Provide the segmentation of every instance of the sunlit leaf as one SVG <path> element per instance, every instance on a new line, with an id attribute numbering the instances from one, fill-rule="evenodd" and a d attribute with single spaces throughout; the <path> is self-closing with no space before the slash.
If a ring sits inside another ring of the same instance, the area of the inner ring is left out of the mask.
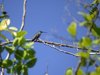
<path id="1" fill-rule="evenodd" d="M 89 57 L 89 53 L 87 52 L 78 52 L 76 55 L 80 56 L 84 58 L 88 58 Z"/>
<path id="2" fill-rule="evenodd" d="M 32 48 L 33 44 L 35 43 L 33 42 L 29 42 L 25 44 L 24 48 Z"/>
<path id="3" fill-rule="evenodd" d="M 79 43 L 79 47 L 86 47 L 91 46 L 92 42 L 92 40 L 88 37 L 83 37 Z"/>
<path id="4" fill-rule="evenodd" d="M 80 26 L 86 26 L 87 25 L 87 21 L 84 21 L 80 23 Z"/>
<path id="5" fill-rule="evenodd" d="M 19 30 L 15 27 L 9 27 L 10 30 L 16 31 Z"/>
<path id="6" fill-rule="evenodd" d="M 26 35 L 28 33 L 25 31 L 20 31 L 17 33 L 17 37 L 22 37 Z"/>
<path id="7" fill-rule="evenodd" d="M 100 0 L 94 0 L 92 3 L 92 5 L 99 3 L 100 3 Z"/>
<path id="8" fill-rule="evenodd" d="M 83 12 L 79 12 L 79 14 L 83 16 L 83 18 L 87 21 L 92 21 L 92 19 L 91 15 Z"/>
<path id="9" fill-rule="evenodd" d="M 14 37 L 18 36 L 17 35 L 17 32 L 13 30 L 9 29 L 6 30 L 11 33 L 13 36 Z"/>
<path id="10" fill-rule="evenodd" d="M 75 37 L 76 35 L 76 30 L 77 26 L 76 22 L 72 22 L 67 29 L 67 30 L 70 34 L 71 36 Z"/>
<path id="11" fill-rule="evenodd" d="M 73 71 L 72 68 L 68 68 L 65 75 L 73 75 Z"/>
<path id="12" fill-rule="evenodd" d="M 97 71 L 100 75 L 100 66 L 96 67 L 96 73 Z"/>
<path id="13" fill-rule="evenodd" d="M 93 40 L 93 44 L 97 44 L 95 45 L 100 44 L 100 39 L 95 39 L 97 40 Z"/>
<path id="14" fill-rule="evenodd" d="M 96 66 L 96 71 L 93 71 L 89 74 L 92 75 L 99 75 L 100 73 L 100 66 L 98 66 L 97 68 Z"/>
<path id="15" fill-rule="evenodd" d="M 77 74 L 78 75 L 84 75 L 84 72 L 80 69 L 78 69 Z"/>
<path id="16" fill-rule="evenodd" d="M 0 31 L 5 30 L 8 26 L 10 23 L 10 19 L 3 19 L 0 24 Z"/>
<path id="17" fill-rule="evenodd" d="M 18 38 L 15 38 L 13 41 L 13 45 L 16 46 L 18 45 Z"/>
<path id="18" fill-rule="evenodd" d="M 90 12 L 90 14 L 92 19 L 96 19 L 99 14 L 99 11 L 97 7 L 96 7 L 92 8 L 92 10 Z"/>
<path id="19" fill-rule="evenodd" d="M 24 44 L 26 41 L 27 40 L 23 37 L 19 37 L 18 40 L 18 45 L 20 45 L 20 46 Z"/>

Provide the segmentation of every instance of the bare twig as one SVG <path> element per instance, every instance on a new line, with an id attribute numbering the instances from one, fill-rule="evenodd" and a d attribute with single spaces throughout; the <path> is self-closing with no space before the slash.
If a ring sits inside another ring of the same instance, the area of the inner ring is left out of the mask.
<path id="1" fill-rule="evenodd" d="M 5 59 L 5 60 L 9 59 L 10 55 L 10 53 L 8 53 Z"/>
<path id="2" fill-rule="evenodd" d="M 0 75 L 4 75 L 4 68 L 1 68 L 1 72 Z"/>
<path id="3" fill-rule="evenodd" d="M 26 12 L 26 6 L 27 0 L 24 0 L 23 5 L 23 10 L 22 23 L 20 29 L 20 31 L 24 29 L 25 22 Z"/>
<path id="4" fill-rule="evenodd" d="M 79 75 L 77 74 L 81 65 L 81 59 L 80 59 L 76 68 L 75 75 Z"/>
<path id="5" fill-rule="evenodd" d="M 35 42 L 44 43 L 45 42 L 47 44 L 54 45 L 59 47 L 63 47 L 74 48 L 80 50 L 89 50 L 86 48 L 81 48 L 76 46 L 65 44 L 64 44 L 53 42 L 41 40 L 40 39 Z M 100 52 L 97 50 L 93 50 L 92 48 L 91 52 Z"/>
<path id="6" fill-rule="evenodd" d="M 54 45 L 51 45 L 44 42 L 46 41 L 42 41 L 43 43 L 44 44 L 50 47 L 55 49 L 60 52 L 71 55 L 77 57 L 79 56 L 77 55 L 76 55 L 73 53 L 66 51 L 63 50 L 59 48 Z"/>

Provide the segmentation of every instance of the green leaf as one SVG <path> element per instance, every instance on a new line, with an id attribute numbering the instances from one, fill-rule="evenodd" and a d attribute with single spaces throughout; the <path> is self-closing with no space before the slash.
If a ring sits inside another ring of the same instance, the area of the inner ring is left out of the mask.
<path id="1" fill-rule="evenodd" d="M 94 32 L 94 35 L 100 36 L 100 27 L 97 27 L 96 24 L 93 24 L 92 33 Z"/>
<path id="2" fill-rule="evenodd" d="M 15 53 L 15 58 L 18 60 L 22 60 L 24 57 L 24 51 L 20 50 L 16 50 Z"/>
<path id="3" fill-rule="evenodd" d="M 87 59 L 83 57 L 81 57 L 81 66 L 86 66 L 87 63 Z"/>
<path id="4" fill-rule="evenodd" d="M 4 50 L 4 49 L 1 45 L 0 47 L 0 52 L 1 54 Z M 1 42 L 0 41 L 0 43 L 1 43 Z"/>
<path id="5" fill-rule="evenodd" d="M 84 72 L 80 69 L 78 70 L 76 75 L 84 75 Z"/>
<path id="6" fill-rule="evenodd" d="M 80 26 L 87 26 L 87 21 L 84 21 L 80 23 Z"/>
<path id="7" fill-rule="evenodd" d="M 21 75 L 23 65 L 22 62 L 19 61 L 14 67 L 14 71 L 16 71 L 18 75 Z"/>
<path id="8" fill-rule="evenodd" d="M 36 58 L 33 58 L 29 59 L 29 60 L 26 64 L 26 65 L 28 68 L 32 68 L 35 64 L 36 62 Z"/>
<path id="9" fill-rule="evenodd" d="M 76 22 L 72 22 L 67 29 L 67 30 L 72 37 L 75 37 L 76 35 L 76 30 L 77 26 Z"/>
<path id="10" fill-rule="evenodd" d="M 20 46 L 24 44 L 25 44 L 26 40 L 24 37 L 19 37 L 18 40 L 18 45 L 20 45 Z"/>
<path id="11" fill-rule="evenodd" d="M 97 44 L 96 45 L 100 44 L 100 39 L 95 39 L 97 40 L 93 40 L 93 44 Z"/>
<path id="12" fill-rule="evenodd" d="M 100 3 L 100 0 L 94 0 L 92 3 L 92 5 Z"/>
<path id="13" fill-rule="evenodd" d="M 26 65 L 23 65 L 22 71 L 23 73 L 23 75 L 28 75 L 28 69 Z"/>
<path id="14" fill-rule="evenodd" d="M 84 58 L 88 58 L 89 57 L 89 53 L 87 52 L 78 52 L 76 55 L 80 56 Z"/>
<path id="15" fill-rule="evenodd" d="M 92 75 L 99 75 L 100 73 L 100 66 L 98 66 L 97 68 L 96 66 L 96 71 L 93 71 L 89 74 Z"/>
<path id="16" fill-rule="evenodd" d="M 9 60 L 3 60 L 2 65 L 2 67 L 7 68 L 11 66 L 13 65 L 11 64 L 13 64 L 11 60 L 7 59 Z"/>
<path id="17" fill-rule="evenodd" d="M 13 45 L 16 46 L 18 45 L 18 38 L 15 38 L 13 41 Z"/>
<path id="18" fill-rule="evenodd" d="M 27 54 L 26 55 L 24 58 L 27 59 L 35 57 L 35 51 L 32 49 L 28 50 L 25 50 Z"/>
<path id="19" fill-rule="evenodd" d="M 91 15 L 83 12 L 79 12 L 79 14 L 83 16 L 83 18 L 87 21 L 92 21 L 92 19 Z"/>
<path id="20" fill-rule="evenodd" d="M 83 37 L 79 43 L 79 47 L 86 47 L 91 46 L 92 42 L 92 40 L 88 37 Z"/>
<path id="21" fill-rule="evenodd" d="M 72 68 L 68 68 L 65 75 L 73 75 L 73 71 Z"/>
<path id="22" fill-rule="evenodd" d="M 34 43 L 35 42 L 29 42 L 25 44 L 24 48 L 28 49 L 31 48 L 32 48 L 32 47 Z"/>
<path id="23" fill-rule="evenodd" d="M 14 46 L 5 46 L 6 50 L 11 54 L 14 52 L 15 48 Z"/>
<path id="24" fill-rule="evenodd" d="M 23 37 L 28 33 L 25 31 L 20 31 L 17 33 L 17 37 Z"/>

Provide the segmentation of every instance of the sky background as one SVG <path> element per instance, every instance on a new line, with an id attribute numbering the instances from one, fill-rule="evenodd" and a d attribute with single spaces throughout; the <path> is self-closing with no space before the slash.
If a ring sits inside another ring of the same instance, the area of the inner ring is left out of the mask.
<path id="1" fill-rule="evenodd" d="M 73 21 L 72 17 L 73 18 L 74 16 L 77 20 L 81 21 L 82 20 L 80 16 L 76 13 L 79 11 L 83 11 L 82 7 L 78 5 L 78 0 L 27 0 L 27 11 L 25 25 L 24 31 L 25 30 L 29 33 L 26 36 L 26 38 L 31 39 L 34 34 L 39 31 L 43 31 L 48 32 L 43 34 L 42 33 L 41 39 L 46 40 L 62 43 L 68 44 L 72 44 L 72 41 L 74 41 L 74 39 L 72 39 L 66 30 L 71 21 Z M 57 51 L 56 50 L 44 45 L 39 43 L 35 43 L 34 48 L 36 52 L 37 61 L 35 66 L 33 68 L 29 69 L 29 75 L 44 75 L 47 69 L 47 64 L 48 66 L 48 71 L 49 75 L 64 75 L 67 68 L 72 67 L 73 67 L 74 70 L 77 66 L 78 59 L 77 58 L 70 55 L 65 54 Z M 11 26 L 14 26 L 20 28 L 22 18 L 22 14 L 23 0 L 5 0 L 4 3 L 5 9 L 10 17 L 11 21 Z M 80 29 L 77 37 L 79 38 L 82 36 L 79 34 L 83 33 L 83 35 L 87 32 L 82 32 L 84 31 Z M 77 49 L 63 48 L 66 51 L 71 51 L 73 52 Z M 70 16 L 69 12 L 70 12 L 72 16 Z M 9 35 L 8 37 L 10 38 Z"/>

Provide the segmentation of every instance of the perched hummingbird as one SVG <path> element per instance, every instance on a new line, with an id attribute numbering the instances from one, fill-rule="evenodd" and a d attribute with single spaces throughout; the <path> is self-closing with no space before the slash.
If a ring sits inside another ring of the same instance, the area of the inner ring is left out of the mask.
<path id="1" fill-rule="evenodd" d="M 42 31 L 40 31 L 34 35 L 32 41 L 34 41 L 38 40 L 42 33 L 46 33 Z"/>

